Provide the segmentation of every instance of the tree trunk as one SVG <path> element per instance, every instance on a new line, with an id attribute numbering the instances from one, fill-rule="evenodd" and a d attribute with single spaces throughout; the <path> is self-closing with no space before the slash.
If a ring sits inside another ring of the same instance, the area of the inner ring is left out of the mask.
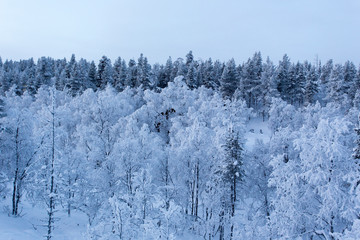
<path id="1" fill-rule="evenodd" d="M 233 178 L 233 182 L 231 186 L 231 226 L 230 239 L 233 239 L 233 235 L 234 227 L 232 220 L 233 222 L 233 218 L 235 215 L 235 210 L 236 194 L 236 175 L 234 174 Z"/>
<path id="2" fill-rule="evenodd" d="M 67 206 L 68 204 L 67 209 L 68 217 L 72 216 L 71 215 L 71 201 L 72 195 L 70 185 L 71 187 L 71 179 L 69 176 L 68 183 L 69 188 L 68 191 L 68 202 Z"/>
<path id="3" fill-rule="evenodd" d="M 15 167 L 15 171 L 13 185 L 12 204 L 13 208 L 12 211 L 12 215 L 17 216 L 18 214 L 18 210 L 17 205 L 18 207 L 17 198 L 17 192 L 19 191 L 18 187 L 19 171 L 19 162 L 20 158 L 19 149 L 19 128 L 16 129 L 15 142 L 15 151 L 16 157 L 15 162 L 16 166 Z"/>
<path id="4" fill-rule="evenodd" d="M 168 189 L 169 185 L 169 165 L 168 158 L 166 155 L 165 170 L 165 190 L 166 206 L 166 210 L 168 210 L 170 205 Z"/>
<path id="5" fill-rule="evenodd" d="M 52 111 L 51 116 L 52 114 L 52 134 L 51 157 L 50 176 L 51 176 L 50 181 L 50 196 L 49 200 L 48 221 L 48 229 L 47 240 L 50 240 L 52 237 L 52 231 L 54 220 L 54 209 L 55 205 L 54 198 L 55 191 L 54 180 L 54 176 L 55 170 L 54 172 L 55 154 L 55 106 L 54 97 L 53 95 Z"/>
<path id="6" fill-rule="evenodd" d="M 198 160 L 196 167 L 196 184 L 195 201 L 195 214 L 194 214 L 196 218 L 195 219 L 196 222 L 198 215 L 199 195 L 199 162 Z"/>
<path id="7" fill-rule="evenodd" d="M 220 216 L 219 232 L 219 240 L 224 240 L 224 211 L 221 211 Z"/>

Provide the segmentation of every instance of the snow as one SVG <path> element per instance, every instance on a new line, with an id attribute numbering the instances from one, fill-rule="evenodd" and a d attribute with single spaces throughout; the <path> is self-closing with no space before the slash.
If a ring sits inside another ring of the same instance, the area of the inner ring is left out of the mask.
<path id="1" fill-rule="evenodd" d="M 266 121 L 262 121 L 262 118 L 254 118 L 249 121 L 247 125 L 247 133 L 246 131 L 245 138 L 246 142 L 245 142 L 244 146 L 246 150 L 251 151 L 255 145 L 258 139 L 259 140 L 260 140 L 264 142 L 264 143 L 268 143 L 270 141 L 271 131 L 268 126 L 268 122 Z"/>
<path id="2" fill-rule="evenodd" d="M 41 239 L 42 235 L 34 229 L 34 226 L 25 218 L 27 217 L 20 217 L 16 218 L 10 217 L 3 213 L 1 214 L 0 215 L 0 239 L 5 240 L 30 240 Z"/>
<path id="3" fill-rule="evenodd" d="M 43 239 L 46 233 L 45 221 L 47 217 L 45 208 L 42 208 L 37 206 L 33 207 L 30 203 L 25 202 L 21 203 L 23 216 L 19 217 L 11 217 L 9 208 L 11 205 L 10 200 L 0 202 L 0 240 L 34 240 Z M 73 211 L 70 218 L 63 209 L 58 210 L 55 214 L 56 221 L 55 224 L 55 228 L 53 232 L 53 240 L 69 240 L 74 239 L 79 240 L 86 239 L 85 235 L 87 230 L 87 219 L 86 215 L 80 212 Z M 271 131 L 267 126 L 267 122 L 263 122 L 261 118 L 254 118 L 249 121 L 246 126 L 247 131 L 245 135 L 245 142 L 244 146 L 247 151 L 251 151 L 258 140 L 262 140 L 266 144 L 270 139 Z M 194 235 L 186 234 L 188 235 L 181 236 L 180 239 L 194 239 Z"/>
<path id="4" fill-rule="evenodd" d="M 45 208 L 33 207 L 27 202 L 22 203 L 23 208 L 22 211 L 23 215 L 19 217 L 13 217 L 9 215 L 9 202 L 5 201 L 0 202 L 1 211 L 0 214 L 0 240 L 35 240 L 44 239 L 46 232 L 46 227 L 44 226 L 46 219 L 46 213 Z M 87 218 L 82 212 L 73 212 L 71 217 L 68 217 L 66 213 L 62 211 L 59 211 L 54 214 L 56 219 L 53 240 L 70 240 L 74 239 L 79 240 L 85 240 L 84 234 L 86 233 Z"/>
<path id="5" fill-rule="evenodd" d="M 0 215 L 0 240 L 35 240 L 44 239 L 46 229 L 43 225 L 46 218 L 45 210 L 38 207 L 32 207 L 30 204 L 24 203 L 25 206 L 23 210 L 27 213 L 20 217 L 12 217 L 5 213 L 9 210 L 3 202 L 0 205 L 2 208 Z M 59 220 L 55 222 L 55 228 L 52 240 L 86 240 L 87 222 L 86 216 L 80 212 L 73 212 L 70 218 L 65 212 L 57 212 L 55 217 Z M 196 237 L 188 233 L 181 236 L 176 239 L 183 240 L 191 239 L 195 240 L 202 239 L 201 237 Z"/>

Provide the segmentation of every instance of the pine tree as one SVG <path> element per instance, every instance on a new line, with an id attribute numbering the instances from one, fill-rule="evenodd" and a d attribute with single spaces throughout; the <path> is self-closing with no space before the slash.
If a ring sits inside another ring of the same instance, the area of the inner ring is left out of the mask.
<path id="1" fill-rule="evenodd" d="M 173 76 L 173 65 L 171 57 L 169 57 L 166 63 L 165 67 L 161 68 L 161 73 L 158 79 L 158 86 L 159 88 L 163 88 L 167 87 L 168 83 L 173 80 L 175 76 Z"/>
<path id="2" fill-rule="evenodd" d="M 331 88 L 330 84 L 330 80 L 333 69 L 334 68 L 332 59 L 331 61 L 330 59 L 325 65 L 320 68 L 319 83 L 319 97 L 321 101 L 321 103 L 325 103 L 329 100 L 330 100 L 328 96 L 329 93 Z"/>
<path id="3" fill-rule="evenodd" d="M 338 104 L 342 104 L 346 103 L 347 99 L 347 92 L 344 92 L 344 87 L 347 89 L 344 85 L 344 70 L 342 65 L 338 64 L 336 64 L 331 74 L 329 81 L 329 86 L 327 96 L 327 100 L 332 102 L 336 102 Z"/>
<path id="4" fill-rule="evenodd" d="M 26 70 L 25 70 L 27 74 L 27 81 L 26 90 L 30 93 L 28 94 L 35 95 L 36 93 L 35 83 L 36 73 L 36 66 L 32 57 L 28 62 L 28 66 Z M 0 73 L 1 75 L 1 71 L 0 69 Z"/>
<path id="5" fill-rule="evenodd" d="M 111 62 L 111 60 L 105 56 L 104 55 L 100 61 L 99 61 L 97 73 L 96 83 L 96 87 L 99 89 L 103 90 L 106 86 L 108 84 L 113 85 L 113 70 Z"/>
<path id="6" fill-rule="evenodd" d="M 70 76 L 69 82 L 70 90 L 69 88 L 70 93 L 73 97 L 77 95 L 80 91 L 81 92 L 82 87 L 81 86 L 81 72 L 79 64 L 75 63 L 73 67 L 73 69 L 71 73 L 71 78 Z"/>
<path id="7" fill-rule="evenodd" d="M 290 87 L 290 76 L 289 74 L 291 65 L 289 57 L 285 54 L 282 61 L 280 61 L 278 67 L 276 71 L 276 77 L 278 84 L 277 89 L 280 94 L 280 95 L 284 100 L 288 101 L 290 97 L 288 92 L 287 92 Z"/>
<path id="8" fill-rule="evenodd" d="M 95 92 L 97 89 L 97 77 L 96 72 L 97 74 L 97 69 L 95 64 L 93 60 L 90 64 L 90 65 L 87 78 L 88 79 L 87 81 L 89 85 L 88 84 L 87 88 L 92 88 Z"/>
<path id="9" fill-rule="evenodd" d="M 114 83 L 114 88 L 119 92 L 123 91 L 125 89 L 126 71 L 126 62 L 119 57 L 115 62 L 114 65 L 114 72 L 113 70 L 114 77 L 113 75 Z"/>
<path id="10" fill-rule="evenodd" d="M 236 67 L 234 59 L 230 59 L 232 60 L 228 61 L 223 71 L 220 81 L 221 86 L 220 89 L 222 96 L 226 99 L 231 99 L 235 92 L 238 86 L 239 81 L 239 77 L 237 73 Z"/>
<path id="11" fill-rule="evenodd" d="M 185 80 L 186 83 L 190 89 L 194 89 L 198 87 L 198 81 L 196 71 L 197 73 L 196 64 L 195 62 L 191 62 L 189 66 L 188 65 L 188 70 L 186 75 Z"/>
<path id="12" fill-rule="evenodd" d="M 269 57 L 268 57 L 266 61 L 263 66 L 263 70 L 261 74 L 261 85 L 260 87 L 262 91 L 259 97 L 259 111 L 261 112 L 263 120 L 264 121 L 269 112 L 271 103 L 271 98 L 274 97 L 278 97 L 277 87 L 274 78 L 275 80 L 274 72 L 275 74 L 275 68 Z"/>
<path id="13" fill-rule="evenodd" d="M 150 81 L 151 67 L 148 63 L 148 61 L 146 57 L 145 56 L 144 58 L 142 53 L 138 60 L 137 69 L 137 85 L 142 87 L 144 90 L 149 89 L 150 89 L 151 85 Z"/>
<path id="14" fill-rule="evenodd" d="M 262 60 L 260 52 L 256 53 L 255 53 L 252 59 L 249 58 L 247 62 L 242 66 L 241 73 L 241 91 L 248 106 L 257 109 L 258 107 L 258 99 L 261 93 L 261 82 L 262 64 Z"/>
<path id="15" fill-rule="evenodd" d="M 135 60 L 131 59 L 128 64 L 127 72 L 126 77 L 126 86 L 128 86 L 132 88 L 135 88 L 139 86 L 137 82 L 137 68 Z"/>
<path id="16" fill-rule="evenodd" d="M 318 77 L 317 72 L 314 66 L 311 66 L 309 70 L 307 71 L 306 76 L 306 80 L 304 97 L 304 101 L 305 105 L 314 103 L 316 99 L 316 95 L 318 92 L 318 83 L 317 85 Z"/>
<path id="17" fill-rule="evenodd" d="M 298 62 L 294 67 L 295 73 L 295 74 L 294 78 L 292 78 L 291 83 L 291 87 L 288 91 L 292 97 L 289 98 L 293 99 L 290 101 L 296 106 L 302 106 L 302 105 L 304 101 L 303 96 L 304 98 L 304 90 L 306 82 L 306 78 L 305 74 L 304 65 Z"/>
<path id="18" fill-rule="evenodd" d="M 355 66 L 352 62 L 348 61 L 344 63 L 344 82 L 342 87 L 342 91 L 346 94 L 348 95 L 349 100 L 353 100 L 354 99 L 357 88 L 357 71 Z"/>
<path id="19" fill-rule="evenodd" d="M 190 52 L 186 55 L 186 63 L 185 63 L 188 68 L 191 64 L 192 63 L 194 62 L 194 59 L 192 51 L 188 51 Z"/>
<path id="20" fill-rule="evenodd" d="M 211 58 L 209 58 L 204 64 L 204 78 L 203 83 L 205 87 L 213 89 L 213 90 L 217 88 L 217 85 L 215 81 L 214 66 Z"/>
<path id="21" fill-rule="evenodd" d="M 224 148 L 225 152 L 224 166 L 225 166 L 223 177 L 225 183 L 225 187 L 230 189 L 224 191 L 230 194 L 225 198 L 229 199 L 227 203 L 225 201 L 225 205 L 232 219 L 235 215 L 235 206 L 237 199 L 237 187 L 238 182 L 242 181 L 244 175 L 244 171 L 242 168 L 243 163 L 242 158 L 242 154 L 243 148 L 242 148 L 239 135 L 230 127 L 229 131 Z M 234 238 L 234 228 L 233 223 L 230 228 L 230 239 Z"/>
<path id="22" fill-rule="evenodd" d="M 61 81 L 64 81 L 65 88 L 68 90 L 72 89 L 71 88 L 71 78 L 74 73 L 74 69 L 77 62 L 76 61 L 75 54 L 72 54 L 70 61 L 66 64 L 64 71 L 64 73 L 62 77 Z"/>

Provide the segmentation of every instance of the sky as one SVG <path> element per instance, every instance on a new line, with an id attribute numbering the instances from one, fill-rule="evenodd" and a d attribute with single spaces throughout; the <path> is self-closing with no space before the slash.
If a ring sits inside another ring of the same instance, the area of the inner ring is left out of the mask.
<path id="1" fill-rule="evenodd" d="M 324 61 L 332 59 L 339 64 L 349 60 L 359 65 L 360 49 L 360 0 L 194 0 L 183 0 L 179 1 L 163 0 L 0 0 L 0 55 L 3 60 L 8 59 L 18 60 L 46 56 L 57 58 L 70 58 L 73 52 L 77 59 L 83 58 L 97 61 L 104 55 L 113 60 L 120 56 L 125 59 L 137 59 L 142 52 L 148 58 L 150 63 L 165 63 L 170 55 L 174 61 L 179 57 L 183 58 L 192 49 L 195 59 L 205 60 L 210 57 L 214 60 L 226 61 L 233 58 L 239 63 L 244 62 L 257 51 L 261 51 L 264 60 L 268 55 L 276 64 L 286 52 L 293 62 L 306 60 L 313 62 L 317 59 Z"/>

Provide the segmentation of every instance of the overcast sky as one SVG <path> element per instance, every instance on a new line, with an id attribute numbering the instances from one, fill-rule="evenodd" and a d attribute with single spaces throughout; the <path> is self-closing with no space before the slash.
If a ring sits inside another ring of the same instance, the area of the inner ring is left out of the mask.
<path id="1" fill-rule="evenodd" d="M 305 60 L 314 61 L 316 57 L 324 61 L 331 58 L 340 63 L 351 60 L 359 65 L 360 49 L 360 0 L 194 0 L 30 0 L 0 0 L 0 56 L 4 59 L 26 59 L 32 57 L 49 56 L 55 58 L 69 58 L 73 52 L 78 59 L 83 58 L 98 61 L 103 54 L 114 60 L 118 55 L 128 60 L 132 58 L 137 59 L 141 52 L 153 63 L 157 62 L 164 63 L 170 55 L 174 60 L 178 57 L 184 57 L 188 51 L 192 50 L 196 59 L 214 59 L 227 60 L 233 57 L 239 63 L 245 61 L 256 51 L 261 51 L 263 58 L 269 56 L 276 63 L 286 52 L 292 61 Z"/>

